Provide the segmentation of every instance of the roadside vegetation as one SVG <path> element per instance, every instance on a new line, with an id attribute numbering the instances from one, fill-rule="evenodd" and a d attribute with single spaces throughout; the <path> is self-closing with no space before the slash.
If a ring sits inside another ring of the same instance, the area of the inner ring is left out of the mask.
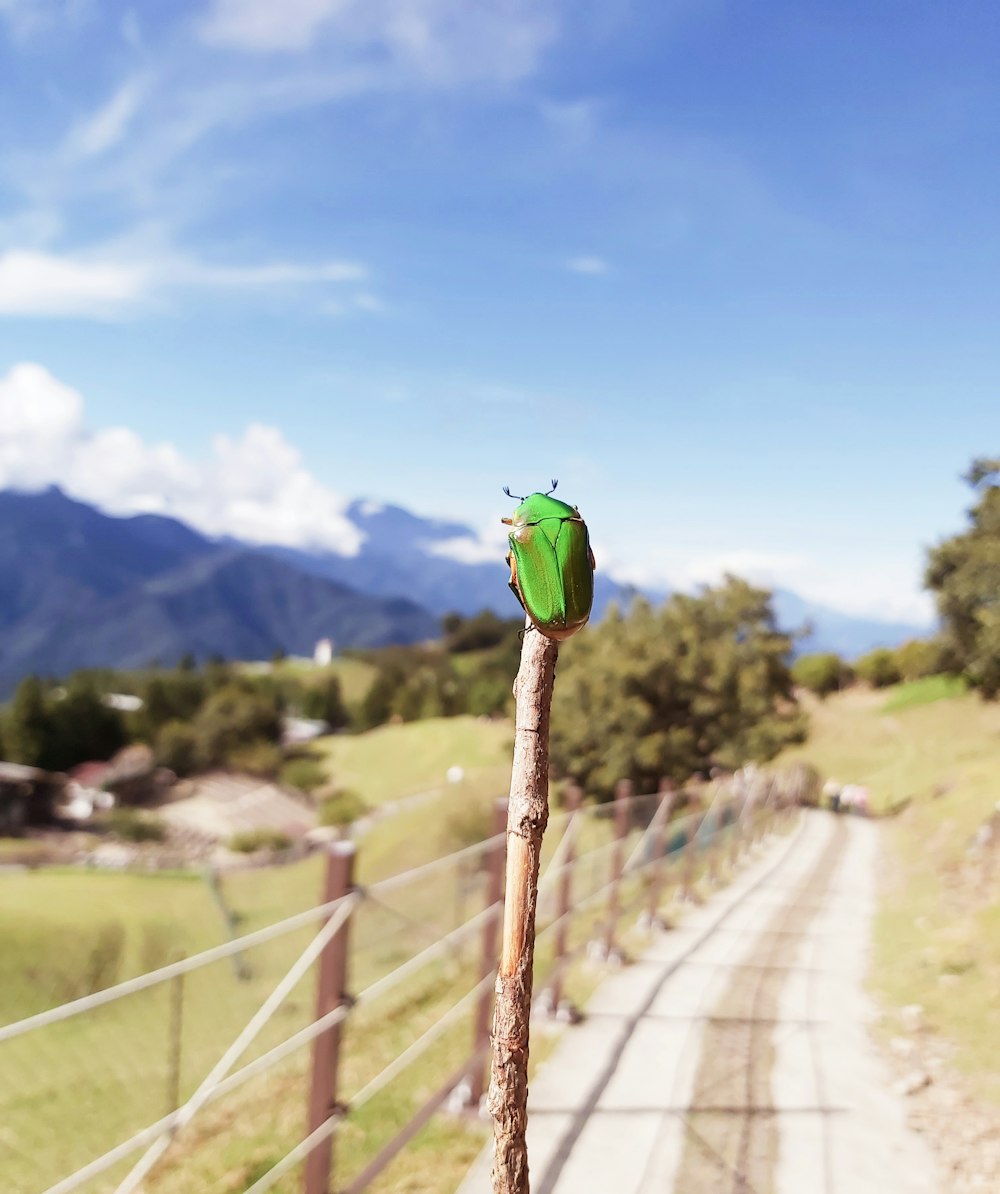
<path id="1" fill-rule="evenodd" d="M 876 813 L 897 812 L 884 822 L 883 898 L 877 918 L 871 983 L 886 1012 L 885 1036 L 906 1035 L 901 1008 L 918 1004 L 924 1029 L 953 1046 L 955 1066 L 967 1076 L 976 1092 L 1000 1104 L 1000 1003 L 1000 910 L 996 890 L 1000 877 L 1000 832 L 980 846 L 976 836 L 993 819 L 1000 794 L 1000 706 L 963 691 L 964 681 L 940 675 L 880 691 L 856 689 L 810 704 L 811 732 L 808 743 L 781 756 L 781 762 L 806 758 L 824 775 L 867 786 Z"/>

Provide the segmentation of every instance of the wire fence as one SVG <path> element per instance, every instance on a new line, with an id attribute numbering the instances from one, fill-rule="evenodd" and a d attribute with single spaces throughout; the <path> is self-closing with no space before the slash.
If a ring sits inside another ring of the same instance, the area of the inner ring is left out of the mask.
<path id="1" fill-rule="evenodd" d="M 0 1170 L 4 1194 L 104 1193 L 187 1194 L 191 1191 L 300 1191 L 305 1167 L 334 1154 L 338 1190 L 364 1190 L 446 1101 L 476 1103 L 483 1089 L 496 947 L 504 837 L 500 835 L 360 891 L 348 881 L 335 897 L 282 920 L 102 989 L 99 959 L 84 954 L 93 991 L 0 1028 Z M 718 879 L 768 816 L 791 800 L 774 777 L 759 775 L 713 786 L 698 796 L 670 791 L 636 797 L 622 787 L 613 806 L 570 807 L 551 819 L 539 899 L 536 995 L 550 1013 L 566 1012 L 572 994 L 567 982 L 578 962 L 616 960 L 626 929 L 654 926 L 670 892 L 694 897 L 698 883 Z M 338 949 L 347 978 L 325 1011 L 317 1004 L 317 988 Z M 336 1098 L 316 1106 L 317 1063 L 333 1045 Z M 435 1128 L 440 1141 L 465 1130 L 457 1124 Z"/>

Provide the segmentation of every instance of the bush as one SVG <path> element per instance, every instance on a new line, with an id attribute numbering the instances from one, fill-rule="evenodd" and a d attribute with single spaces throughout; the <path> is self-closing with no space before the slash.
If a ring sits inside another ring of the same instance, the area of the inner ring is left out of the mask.
<path id="1" fill-rule="evenodd" d="M 166 723 L 155 737 L 154 753 L 158 763 L 174 772 L 179 777 L 188 776 L 202 769 L 203 762 L 198 735 L 193 726 L 182 721 L 174 720 Z"/>
<path id="2" fill-rule="evenodd" d="M 249 854 L 264 850 L 280 851 L 287 849 L 293 844 L 291 838 L 282 831 L 269 828 L 260 828 L 238 832 L 230 839 L 229 849 L 235 852 Z"/>
<path id="3" fill-rule="evenodd" d="M 850 670 L 835 652 L 827 652 L 802 655 L 792 665 L 791 672 L 794 683 L 822 697 L 838 689 L 850 680 Z"/>
<path id="4" fill-rule="evenodd" d="M 312 756 L 304 755 L 287 760 L 281 768 L 280 777 L 282 784 L 310 793 L 323 786 L 328 780 L 326 770 L 320 760 Z"/>
<path id="5" fill-rule="evenodd" d="M 324 799 L 320 805 L 319 818 L 320 825 L 342 827 L 350 824 L 366 815 L 371 810 L 360 794 L 351 789 L 339 789 Z"/>
<path id="6" fill-rule="evenodd" d="M 258 740 L 237 747 L 231 750 L 226 761 L 231 769 L 264 779 L 274 779 L 282 768 L 283 754 L 279 746 L 271 742 Z"/>
<path id="7" fill-rule="evenodd" d="M 307 687 L 302 696 L 302 711 L 306 717 L 324 721 L 334 730 L 345 727 L 350 722 L 350 716 L 343 699 L 339 678 L 334 673 L 326 676 L 319 682 Z"/>
<path id="8" fill-rule="evenodd" d="M 281 716 L 277 701 L 272 695 L 252 691 L 230 682 L 214 692 L 197 715 L 195 726 L 206 764 L 212 766 L 235 764 L 234 756 L 250 747 L 254 749 L 259 742 L 277 743 L 281 736 Z M 272 773 L 278 769 L 275 763 Z"/>
<path id="9" fill-rule="evenodd" d="M 948 671 L 945 647 L 939 640 L 914 639 L 903 643 L 895 650 L 895 662 L 901 678 L 906 681 L 913 681 Z"/>
<path id="10" fill-rule="evenodd" d="M 898 683 L 901 678 L 895 654 L 892 650 L 885 648 L 878 648 L 857 659 L 854 669 L 858 677 L 875 688 L 885 687 Z"/>
<path id="11" fill-rule="evenodd" d="M 166 836 L 166 827 L 160 819 L 130 808 L 119 807 L 112 810 L 108 817 L 108 827 L 115 836 L 134 843 L 163 841 Z"/>

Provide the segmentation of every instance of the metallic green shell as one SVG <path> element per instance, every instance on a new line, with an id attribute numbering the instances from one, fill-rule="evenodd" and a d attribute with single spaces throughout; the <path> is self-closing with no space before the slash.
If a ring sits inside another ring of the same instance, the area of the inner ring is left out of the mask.
<path id="1" fill-rule="evenodd" d="M 533 623 L 547 637 L 558 639 L 568 638 L 588 622 L 593 602 L 593 560 L 586 523 L 575 508 L 546 494 L 536 493 L 526 498 L 514 513 L 509 537 L 511 573 L 510 585 Z"/>

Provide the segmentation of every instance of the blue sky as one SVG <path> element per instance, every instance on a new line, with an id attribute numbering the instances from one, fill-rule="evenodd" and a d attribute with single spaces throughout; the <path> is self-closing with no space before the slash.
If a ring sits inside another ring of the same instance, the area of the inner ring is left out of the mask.
<path id="1" fill-rule="evenodd" d="M 54 480 L 113 511 L 164 508 L 213 531 L 353 549 L 342 503 L 361 495 L 471 522 L 494 551 L 504 483 L 522 493 L 557 475 L 589 520 L 600 560 L 633 578 L 686 585 L 730 567 L 842 607 L 891 617 L 926 612 L 919 582 L 925 545 L 959 526 L 968 497 L 958 478 L 971 456 L 998 451 L 1000 220 L 998 181 L 1000 10 L 986 4 L 737 2 L 685 0 L 209 0 L 133 5 L 84 0 L 0 0 L 0 483 L 27 486 Z"/>

